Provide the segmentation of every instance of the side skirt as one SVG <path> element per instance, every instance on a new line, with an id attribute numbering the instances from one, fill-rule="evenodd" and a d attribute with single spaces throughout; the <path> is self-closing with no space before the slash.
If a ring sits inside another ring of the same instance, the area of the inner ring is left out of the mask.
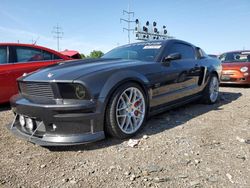
<path id="1" fill-rule="evenodd" d="M 202 96 L 201 92 L 200 94 L 195 95 L 190 97 L 190 96 L 184 99 L 179 100 L 164 104 L 157 107 L 154 107 L 150 109 L 149 114 L 148 116 L 150 117 L 155 115 L 169 110 L 175 108 L 189 103 L 196 100 L 200 99 Z"/>

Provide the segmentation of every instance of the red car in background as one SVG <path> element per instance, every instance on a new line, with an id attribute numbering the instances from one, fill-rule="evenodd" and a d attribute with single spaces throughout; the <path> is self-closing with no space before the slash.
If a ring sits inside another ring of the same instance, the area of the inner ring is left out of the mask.
<path id="1" fill-rule="evenodd" d="M 221 82 L 223 84 L 241 84 L 250 85 L 250 51 L 245 50 L 243 51 L 236 51 L 224 53 L 220 55 L 219 59 L 221 60 L 223 69 L 222 71 Z"/>
<path id="2" fill-rule="evenodd" d="M 66 50 L 59 52 L 64 55 L 70 57 L 68 58 L 77 59 L 82 59 L 82 58 L 79 52 L 74 50 Z"/>
<path id="3" fill-rule="evenodd" d="M 62 61 L 67 60 L 72 59 L 60 53 L 50 49 L 43 47 L 31 44 L 9 43 L 0 43 L 0 103 L 4 103 L 9 101 L 10 97 L 18 92 L 18 88 L 17 86 L 16 79 L 21 76 L 25 73 L 29 73 L 34 71 L 40 68 Z"/>

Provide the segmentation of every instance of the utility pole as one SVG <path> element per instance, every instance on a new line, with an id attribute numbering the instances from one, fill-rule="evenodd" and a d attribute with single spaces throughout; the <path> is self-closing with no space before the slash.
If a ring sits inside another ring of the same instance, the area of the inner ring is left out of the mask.
<path id="1" fill-rule="evenodd" d="M 62 39 L 62 35 L 65 33 L 62 32 L 62 28 L 58 26 L 58 23 L 57 26 L 54 26 L 53 29 L 52 33 L 55 35 L 53 36 L 56 40 L 57 38 L 57 51 L 60 51 L 59 39 L 60 41 Z"/>
<path id="2" fill-rule="evenodd" d="M 125 27 L 124 26 L 123 31 L 126 30 L 128 33 L 128 42 L 130 45 L 130 35 L 131 31 L 134 31 L 134 29 L 131 29 L 131 23 L 133 23 L 136 21 L 131 21 L 131 16 L 132 14 L 133 18 L 135 13 L 130 11 L 130 3 L 128 4 L 128 8 L 127 12 L 126 10 L 123 10 L 123 15 L 127 15 L 127 18 L 126 19 L 122 18 L 120 18 L 120 22 L 121 22 L 123 21 L 127 23 L 127 27 Z"/>

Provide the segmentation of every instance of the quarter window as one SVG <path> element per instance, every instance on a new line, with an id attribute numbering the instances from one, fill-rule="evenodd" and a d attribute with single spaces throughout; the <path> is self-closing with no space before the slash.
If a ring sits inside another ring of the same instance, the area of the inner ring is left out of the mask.
<path id="1" fill-rule="evenodd" d="M 175 43 L 170 49 L 168 54 L 176 53 L 180 53 L 183 60 L 184 59 L 195 59 L 195 52 L 192 46 L 185 44 L 179 43 Z"/>
<path id="2" fill-rule="evenodd" d="M 196 48 L 196 53 L 197 59 L 200 59 L 208 55 L 206 55 L 206 54 L 201 48 L 197 47 Z"/>
<path id="3" fill-rule="evenodd" d="M 43 51 L 44 60 L 57 60 L 62 59 L 62 58 L 56 55 L 46 51 Z"/>
<path id="4" fill-rule="evenodd" d="M 43 51 L 43 54 L 44 60 L 52 60 L 53 58 L 53 54 L 49 53 L 45 51 Z"/>
<path id="5" fill-rule="evenodd" d="M 62 59 L 62 58 L 54 54 L 52 54 L 53 60 L 57 60 Z"/>
<path id="6" fill-rule="evenodd" d="M 0 64 L 6 64 L 7 62 L 7 51 L 6 47 L 0 47 Z"/>

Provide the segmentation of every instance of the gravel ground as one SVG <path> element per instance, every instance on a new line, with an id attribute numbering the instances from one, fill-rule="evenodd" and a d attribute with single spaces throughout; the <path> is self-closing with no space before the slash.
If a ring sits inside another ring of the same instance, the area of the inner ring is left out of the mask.
<path id="1" fill-rule="evenodd" d="M 128 146 L 128 140 L 119 141 L 111 138 L 95 143 L 85 145 L 66 147 L 44 148 L 16 138 L 8 132 L 5 126 L 13 120 L 13 115 L 7 106 L 1 106 L 0 111 L 0 187 L 238 187 L 250 187 L 250 89 L 237 87 L 221 87 L 220 101 L 214 105 L 190 104 L 153 117 L 148 122 L 145 127 L 135 139 L 140 143 L 134 147 Z"/>

